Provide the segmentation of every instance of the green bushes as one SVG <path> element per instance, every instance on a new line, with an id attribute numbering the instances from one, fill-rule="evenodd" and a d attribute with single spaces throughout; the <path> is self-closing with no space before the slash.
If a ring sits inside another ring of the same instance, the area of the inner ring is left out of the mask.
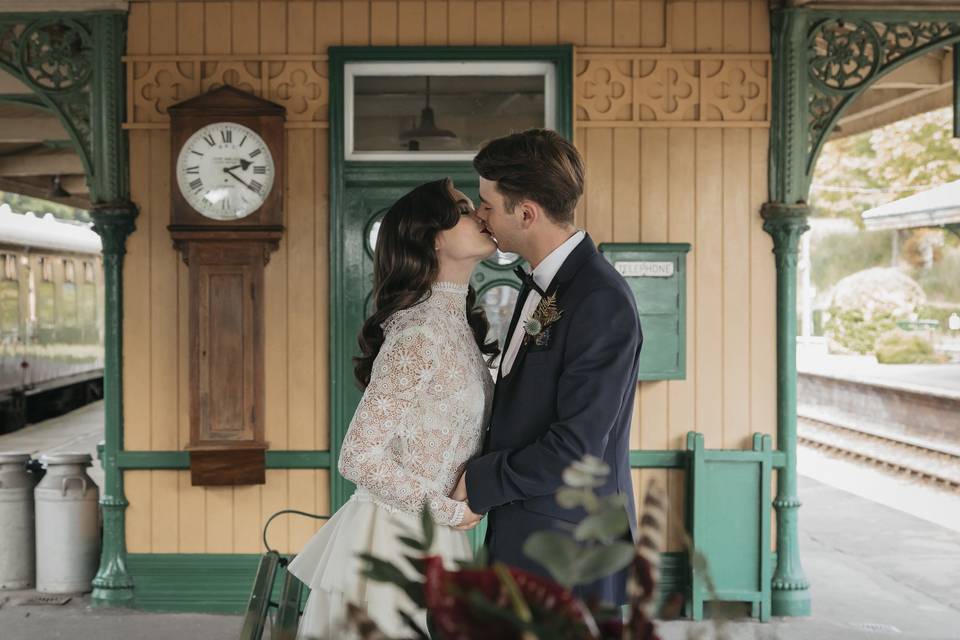
<path id="1" fill-rule="evenodd" d="M 878 362 L 882 364 L 901 364 L 934 363 L 942 361 L 935 355 L 933 347 L 929 341 L 922 336 L 897 329 L 886 333 L 879 337 L 876 342 L 876 357 Z"/>

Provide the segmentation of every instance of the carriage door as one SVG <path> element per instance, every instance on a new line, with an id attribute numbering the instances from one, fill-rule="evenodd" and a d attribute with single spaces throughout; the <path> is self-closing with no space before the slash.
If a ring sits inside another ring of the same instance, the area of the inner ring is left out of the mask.
<path id="1" fill-rule="evenodd" d="M 485 140 L 533 127 L 548 127 L 570 136 L 570 82 L 557 79 L 570 77 L 570 48 L 555 47 L 546 49 L 478 48 L 461 49 L 443 48 L 390 49 L 334 48 L 330 50 L 331 98 L 330 105 L 331 223 L 331 505 L 334 510 L 347 500 L 354 487 L 335 471 L 339 448 L 361 394 L 354 381 L 352 358 L 359 353 L 356 335 L 371 309 L 373 253 L 382 216 L 401 195 L 422 183 L 450 176 L 458 188 L 477 201 L 477 178 L 470 161 Z M 492 323 L 491 335 L 503 340 L 520 285 L 511 270 L 521 262 L 516 255 L 495 254 L 475 272 L 472 281 Z"/>

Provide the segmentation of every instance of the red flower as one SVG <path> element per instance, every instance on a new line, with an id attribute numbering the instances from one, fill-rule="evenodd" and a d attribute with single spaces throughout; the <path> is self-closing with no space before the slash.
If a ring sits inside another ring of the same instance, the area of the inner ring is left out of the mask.
<path id="1" fill-rule="evenodd" d="M 434 625 L 446 640 L 476 640 L 494 638 L 506 640 L 520 640 L 523 634 L 513 620 L 521 616 L 516 612 L 509 592 L 494 569 L 445 571 L 440 557 L 432 556 L 425 559 L 425 578 L 424 592 L 428 611 Z M 550 580 L 513 567 L 506 567 L 531 613 L 529 620 L 539 626 L 556 630 L 552 637 L 560 639 L 578 639 L 591 637 L 584 619 L 582 606 L 571 592 Z M 492 608 L 505 613 L 504 617 L 498 617 Z M 483 607 L 487 602 L 491 608 Z"/>

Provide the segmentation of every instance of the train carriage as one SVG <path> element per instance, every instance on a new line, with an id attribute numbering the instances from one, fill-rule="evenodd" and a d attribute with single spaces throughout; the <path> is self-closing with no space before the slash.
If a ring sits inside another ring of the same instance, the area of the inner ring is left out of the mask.
<path id="1" fill-rule="evenodd" d="M 60 221 L 48 214 L 40 218 L 31 213 L 24 215 L 13 213 L 7 204 L 0 207 L 0 432 L 12 431 L 33 420 L 49 416 L 102 395 L 103 359 L 103 293 L 100 237 L 87 226 Z"/>

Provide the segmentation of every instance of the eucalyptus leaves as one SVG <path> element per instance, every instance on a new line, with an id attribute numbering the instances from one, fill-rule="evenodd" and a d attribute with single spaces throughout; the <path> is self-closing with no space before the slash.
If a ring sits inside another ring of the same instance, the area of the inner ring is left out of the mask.
<path id="1" fill-rule="evenodd" d="M 588 514 L 572 531 L 572 537 L 559 532 L 541 531 L 530 536 L 524 546 L 524 553 L 545 567 L 559 584 L 569 587 L 589 583 L 629 566 L 637 551 L 627 535 L 629 525 L 623 496 L 618 494 L 602 497 L 597 497 L 593 490 L 602 485 L 609 471 L 608 465 L 598 458 L 588 455 L 581 461 L 575 462 L 563 472 L 564 488 L 557 493 L 557 501 L 560 506 L 570 509 L 583 507 Z"/>

